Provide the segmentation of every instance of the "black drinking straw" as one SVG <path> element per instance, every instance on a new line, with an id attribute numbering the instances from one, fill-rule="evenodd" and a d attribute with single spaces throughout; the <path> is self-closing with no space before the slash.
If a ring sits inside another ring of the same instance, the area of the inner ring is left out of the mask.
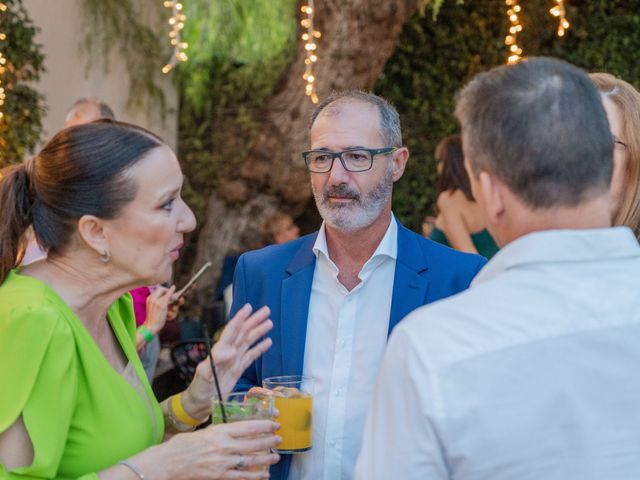
<path id="1" fill-rule="evenodd" d="M 211 339 L 206 325 L 203 323 L 202 328 L 205 339 L 205 341 L 207 352 L 214 378 L 215 385 L 219 401 L 223 423 L 227 423 L 227 419 L 225 409 L 223 404 L 223 400 L 219 384 L 216 368 L 212 358 L 211 347 Z"/>

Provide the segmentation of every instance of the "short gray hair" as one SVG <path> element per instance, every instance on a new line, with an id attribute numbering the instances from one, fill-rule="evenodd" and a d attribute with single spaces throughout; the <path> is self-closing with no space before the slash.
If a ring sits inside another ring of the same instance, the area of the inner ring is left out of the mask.
<path id="1" fill-rule="evenodd" d="M 586 73 L 571 64 L 556 59 L 540 57 L 529 59 L 514 65 L 501 66 L 476 76 L 459 94 L 455 114 L 461 125 L 465 157 L 476 177 L 482 170 L 493 173 L 515 194 L 529 206 L 535 208 L 548 208 L 556 206 L 575 206 L 588 199 L 607 190 L 611 180 L 613 141 L 600 95 Z"/>
<path id="2" fill-rule="evenodd" d="M 401 128 L 399 115 L 396 109 L 386 100 L 372 93 L 360 90 L 347 90 L 340 92 L 334 92 L 320 103 L 312 113 L 310 124 L 310 129 L 321 112 L 334 103 L 346 101 L 358 101 L 370 104 L 377 107 L 380 117 L 380 133 L 387 146 L 392 147 L 403 147 Z"/>

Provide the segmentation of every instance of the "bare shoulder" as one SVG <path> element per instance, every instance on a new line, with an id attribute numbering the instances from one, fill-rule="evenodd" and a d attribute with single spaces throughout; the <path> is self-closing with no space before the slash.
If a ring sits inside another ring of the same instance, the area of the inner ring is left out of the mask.
<path id="1" fill-rule="evenodd" d="M 446 210 L 450 210 L 454 209 L 459 210 L 465 208 L 470 203 L 464 195 L 464 193 L 460 190 L 447 190 L 447 191 L 440 193 L 437 200 L 437 206 L 440 211 Z"/>

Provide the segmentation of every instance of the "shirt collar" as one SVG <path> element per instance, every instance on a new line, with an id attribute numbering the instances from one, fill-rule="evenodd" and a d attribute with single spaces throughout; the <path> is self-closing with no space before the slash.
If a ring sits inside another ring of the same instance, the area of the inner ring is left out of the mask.
<path id="1" fill-rule="evenodd" d="M 511 242 L 500 250 L 478 274 L 473 280 L 472 285 L 478 284 L 492 279 L 507 270 L 530 264 L 553 263 L 559 264 L 592 260 L 608 260 L 638 257 L 640 253 L 638 242 L 631 230 L 626 227 L 571 230 L 548 230 L 531 233 L 523 236 Z"/>
<path id="2" fill-rule="evenodd" d="M 391 216 L 390 223 L 382 239 L 373 254 L 368 261 L 379 256 L 385 256 L 395 260 L 397 259 L 397 236 L 398 232 L 397 221 L 392 213 Z M 325 222 L 323 221 L 312 249 L 317 258 L 320 252 L 328 259 L 329 257 L 326 235 Z"/>

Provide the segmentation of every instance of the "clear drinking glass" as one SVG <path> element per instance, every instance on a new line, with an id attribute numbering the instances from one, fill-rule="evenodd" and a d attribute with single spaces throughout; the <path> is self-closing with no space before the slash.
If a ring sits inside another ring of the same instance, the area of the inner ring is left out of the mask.
<path id="1" fill-rule="evenodd" d="M 304 452 L 310 450 L 312 446 L 312 428 L 313 390 L 314 382 L 312 377 L 299 375 L 280 376 L 263 379 L 263 387 L 273 392 L 275 408 L 279 411 L 278 421 L 280 428 L 275 434 L 282 436 L 282 442 L 277 448 L 278 452 L 287 454 Z"/>
<path id="2" fill-rule="evenodd" d="M 246 392 L 235 392 L 223 395 L 222 403 L 217 396 L 212 399 L 212 424 L 220 424 L 224 423 L 221 405 L 222 404 L 227 423 L 250 420 L 272 420 L 274 413 L 274 402 L 273 397 L 266 395 L 262 395 Z M 245 468 L 246 471 L 268 471 L 268 467 Z M 271 452 L 267 450 L 253 453 L 257 454 L 268 454 Z"/>

